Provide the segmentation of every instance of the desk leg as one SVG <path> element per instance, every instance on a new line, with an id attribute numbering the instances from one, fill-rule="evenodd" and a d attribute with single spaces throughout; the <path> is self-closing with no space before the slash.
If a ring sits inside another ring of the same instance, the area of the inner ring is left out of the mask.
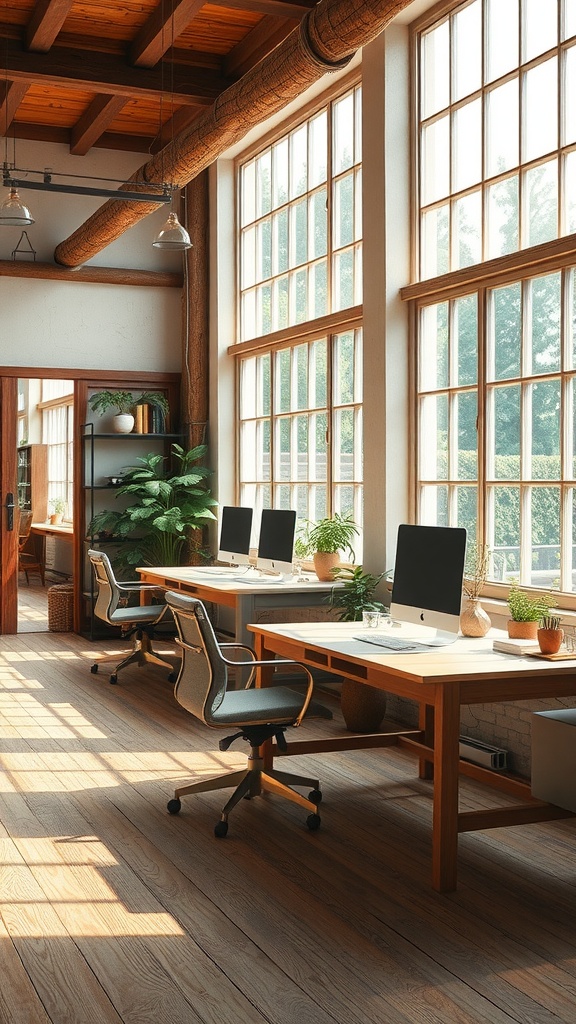
<path id="1" fill-rule="evenodd" d="M 433 813 L 432 856 L 432 881 L 434 889 L 441 893 L 456 890 L 457 878 L 458 823 L 459 732 L 460 710 L 459 683 L 450 681 L 445 684 L 437 684 L 435 696 Z"/>
<path id="2" fill-rule="evenodd" d="M 275 656 L 274 652 L 268 650 L 265 646 L 265 639 L 261 634 L 257 634 L 253 640 L 253 644 L 257 660 L 260 661 L 273 660 Z M 272 666 L 267 666 L 258 669 L 256 677 L 256 687 L 262 687 L 270 685 L 274 671 Z M 264 762 L 264 771 L 273 769 L 272 740 L 269 740 L 259 749 Z"/>
<path id="3" fill-rule="evenodd" d="M 427 704 L 420 704 L 419 709 L 419 728 L 423 732 L 424 742 L 428 747 L 434 747 L 434 708 Z M 421 757 L 419 760 L 419 778 L 427 780 L 431 780 L 434 774 L 433 765 L 427 758 Z"/>

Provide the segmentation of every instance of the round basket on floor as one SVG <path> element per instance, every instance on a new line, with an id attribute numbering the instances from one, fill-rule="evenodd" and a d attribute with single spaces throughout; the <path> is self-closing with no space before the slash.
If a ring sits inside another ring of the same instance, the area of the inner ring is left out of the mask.
<path id="1" fill-rule="evenodd" d="M 73 604 L 74 588 L 72 583 L 65 583 L 51 586 L 48 590 L 48 627 L 50 631 L 63 632 L 70 632 L 73 628 Z"/>

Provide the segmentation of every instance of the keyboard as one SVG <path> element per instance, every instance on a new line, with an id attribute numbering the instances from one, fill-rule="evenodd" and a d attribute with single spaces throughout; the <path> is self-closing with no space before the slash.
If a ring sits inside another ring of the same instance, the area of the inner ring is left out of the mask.
<path id="1" fill-rule="evenodd" d="M 354 639 L 359 640 L 376 645 L 391 651 L 396 651 L 400 652 L 405 651 L 430 651 L 430 646 L 416 641 L 404 640 L 384 634 L 379 634 L 375 633 L 370 635 L 365 634 L 355 636 Z"/>

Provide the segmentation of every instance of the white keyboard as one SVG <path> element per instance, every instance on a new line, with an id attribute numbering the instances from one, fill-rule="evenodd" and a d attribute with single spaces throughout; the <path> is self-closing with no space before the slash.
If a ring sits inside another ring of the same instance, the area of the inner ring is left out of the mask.
<path id="1" fill-rule="evenodd" d="M 404 640 L 384 634 L 379 634 L 375 633 L 370 635 L 366 634 L 354 636 L 354 639 L 373 644 L 391 651 L 406 652 L 430 651 L 430 646 L 416 641 L 408 640 Z"/>

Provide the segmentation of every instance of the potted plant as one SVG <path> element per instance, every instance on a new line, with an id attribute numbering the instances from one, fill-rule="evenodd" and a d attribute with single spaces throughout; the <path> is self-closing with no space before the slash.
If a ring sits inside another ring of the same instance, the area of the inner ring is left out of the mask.
<path id="1" fill-rule="evenodd" d="M 159 392 L 144 392 L 137 398 L 130 392 L 116 389 L 98 392 L 91 396 L 87 402 L 93 411 L 103 414 L 111 409 L 116 411 L 113 421 L 114 431 L 122 433 L 130 433 L 133 429 L 135 420 L 134 415 L 135 406 L 146 404 L 158 408 L 166 415 L 169 407 L 166 396 Z"/>
<path id="2" fill-rule="evenodd" d="M 322 581 L 330 581 L 334 579 L 334 573 L 340 565 L 340 552 L 348 553 L 353 561 L 355 556 L 352 546 L 352 541 L 359 531 L 351 516 L 344 516 L 336 513 L 331 517 L 326 517 L 311 525 L 307 537 L 307 546 L 309 551 L 313 553 L 314 566 L 318 579 Z"/>
<path id="3" fill-rule="evenodd" d="M 50 517 L 50 525 L 57 525 L 62 523 L 64 514 L 66 509 L 66 503 L 61 497 L 50 499 L 49 504 L 52 510 Z"/>
<path id="4" fill-rule="evenodd" d="M 547 614 L 542 616 L 537 633 L 538 642 L 540 650 L 543 654 L 556 654 L 559 650 L 564 638 L 564 632 L 560 625 L 560 616 Z"/>
<path id="5" fill-rule="evenodd" d="M 483 637 L 491 627 L 491 620 L 481 605 L 480 597 L 487 578 L 490 564 L 490 548 L 484 545 L 471 544 L 467 550 L 463 580 L 463 592 L 466 599 L 460 616 L 460 628 L 463 635 L 471 637 Z"/>
<path id="6" fill-rule="evenodd" d="M 363 571 L 363 565 L 352 567 L 342 567 L 333 574 L 334 581 L 342 582 L 342 587 L 334 587 L 330 593 L 329 600 L 331 607 L 338 609 L 338 618 L 342 621 L 362 621 L 363 612 L 368 610 L 385 611 L 385 606 L 379 601 L 374 599 L 375 588 L 387 573 L 386 572 L 375 575 Z"/>
<path id="7" fill-rule="evenodd" d="M 554 603 L 553 597 L 549 592 L 531 593 L 521 589 L 515 582 L 510 589 L 508 597 L 508 606 L 511 617 L 507 624 L 509 636 L 513 638 L 526 639 L 537 639 L 538 624 L 541 619 L 548 614 Z"/>
<path id="8" fill-rule="evenodd" d="M 211 509 L 217 504 L 205 482 L 212 471 L 196 463 L 206 455 L 207 446 L 199 446 L 189 451 L 174 443 L 171 447 L 173 459 L 179 464 L 177 473 L 167 477 L 164 472 L 164 457 L 159 454 L 149 454 L 137 460 L 139 465 L 131 467 L 123 474 L 123 485 L 115 490 L 115 497 L 127 496 L 132 501 L 124 510 L 105 510 L 95 515 L 89 526 L 90 536 L 105 533 L 108 539 L 123 541 L 120 552 L 114 564 L 126 566 L 174 566 L 184 564 L 195 531 L 200 529 L 207 521 L 217 519 Z"/>

